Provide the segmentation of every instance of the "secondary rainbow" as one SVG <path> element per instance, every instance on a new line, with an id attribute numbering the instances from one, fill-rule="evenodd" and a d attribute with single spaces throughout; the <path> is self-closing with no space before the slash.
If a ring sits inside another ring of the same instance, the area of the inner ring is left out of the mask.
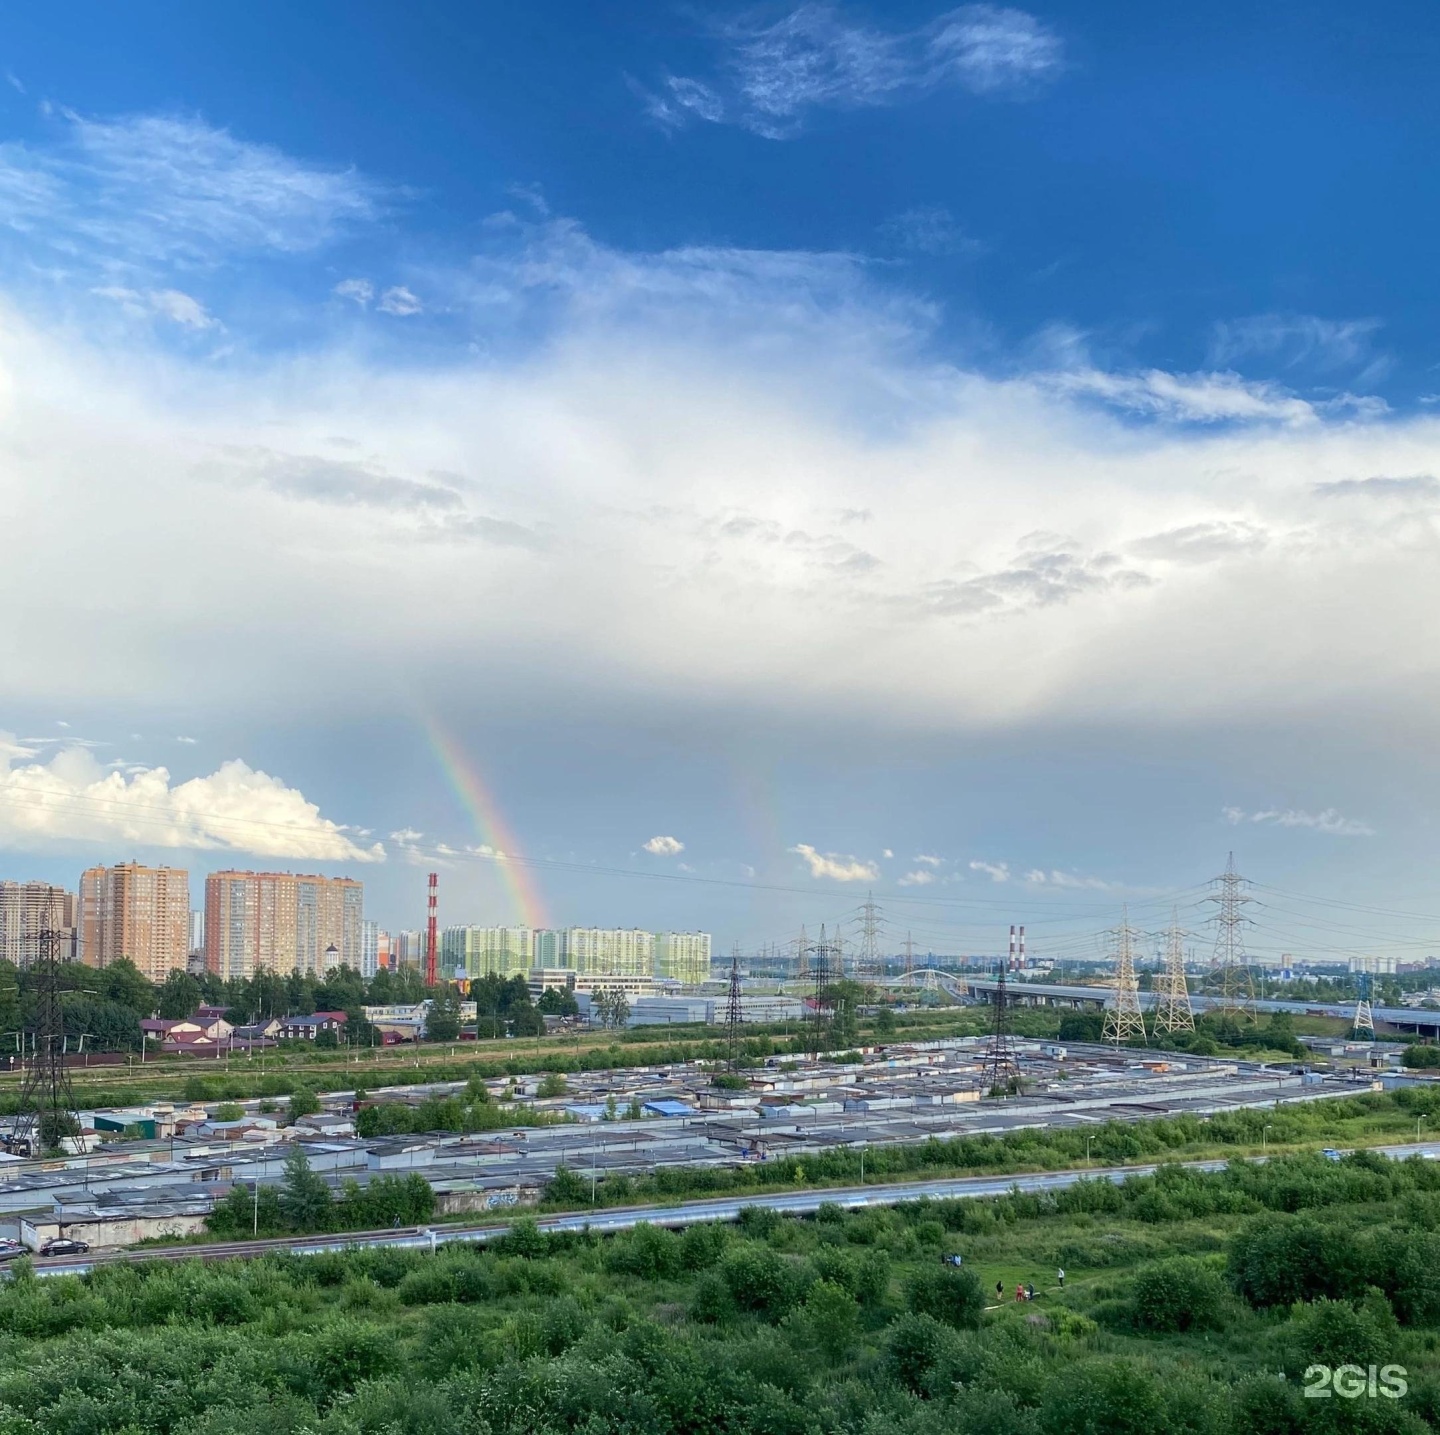
<path id="1" fill-rule="evenodd" d="M 482 777 L 474 761 L 455 738 L 444 730 L 433 716 L 426 715 L 421 718 L 421 725 L 442 772 L 470 819 L 480 843 L 495 851 L 494 864 L 507 891 L 519 922 L 533 930 L 549 926 L 544 903 L 532 871 L 526 867 L 513 830 L 505 820 L 495 796 Z"/>

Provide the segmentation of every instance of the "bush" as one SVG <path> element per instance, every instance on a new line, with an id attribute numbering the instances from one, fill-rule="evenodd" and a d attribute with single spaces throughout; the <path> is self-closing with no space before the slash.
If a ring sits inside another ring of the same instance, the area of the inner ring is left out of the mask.
<path id="1" fill-rule="evenodd" d="M 1227 1293 L 1222 1277 L 1208 1264 L 1199 1258 L 1182 1256 L 1153 1263 L 1141 1268 L 1135 1279 L 1133 1294 L 1134 1323 L 1139 1330 L 1154 1334 L 1167 1334 L 1192 1330 L 1214 1330 L 1223 1328 Z"/>
<path id="2" fill-rule="evenodd" d="M 887 1335 L 884 1364 L 889 1376 L 903 1387 L 921 1396 L 930 1394 L 938 1370 L 953 1347 L 954 1336 L 948 1327 L 927 1314 L 904 1314 L 892 1324 Z"/>
<path id="3" fill-rule="evenodd" d="M 1440 1047 L 1418 1044 L 1407 1047 L 1401 1058 L 1406 1067 L 1425 1069 L 1440 1068 Z"/>
<path id="4" fill-rule="evenodd" d="M 979 1328 L 986 1301 L 978 1277 L 968 1268 L 937 1267 L 922 1272 L 913 1277 L 907 1285 L 907 1304 L 913 1313 L 926 1315 L 954 1328 Z"/>

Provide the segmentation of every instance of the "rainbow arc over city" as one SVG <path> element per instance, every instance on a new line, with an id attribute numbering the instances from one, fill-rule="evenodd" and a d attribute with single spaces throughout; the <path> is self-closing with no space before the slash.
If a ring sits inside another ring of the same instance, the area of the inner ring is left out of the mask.
<path id="1" fill-rule="evenodd" d="M 493 863 L 508 894 L 518 922 L 533 929 L 549 927 L 547 911 L 532 869 L 526 867 L 515 832 L 504 815 L 492 787 L 484 779 L 475 760 L 462 745 L 433 715 L 423 714 L 420 723 L 439 766 L 453 792 L 469 818 L 480 844 L 494 851 Z"/>

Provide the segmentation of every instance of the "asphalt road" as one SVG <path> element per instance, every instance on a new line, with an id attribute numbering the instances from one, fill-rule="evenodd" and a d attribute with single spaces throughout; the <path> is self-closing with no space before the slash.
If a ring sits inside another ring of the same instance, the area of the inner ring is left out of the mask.
<path id="1" fill-rule="evenodd" d="M 1119 1183 L 1129 1176 L 1154 1174 L 1156 1164 L 1119 1167 L 1078 1168 L 1038 1174 L 964 1177 L 866 1186 L 814 1189 L 660 1205 L 636 1206 L 540 1217 L 535 1222 L 541 1231 L 620 1232 L 644 1223 L 676 1228 L 704 1222 L 735 1221 L 746 1207 L 761 1207 L 792 1215 L 811 1214 L 827 1202 L 852 1210 L 920 1200 L 978 1198 L 1002 1195 L 1010 1191 L 1041 1192 L 1063 1189 L 1083 1179 L 1103 1179 Z M 491 1222 L 485 1224 L 379 1230 L 309 1238 L 294 1237 L 97 1252 L 81 1257 L 34 1258 L 36 1275 L 82 1274 L 114 1261 L 189 1260 L 215 1261 L 251 1258 L 279 1250 L 307 1256 L 359 1246 L 430 1250 L 455 1242 L 484 1244 L 506 1234 L 511 1222 Z M 1417 1155 L 1440 1161 L 1440 1141 L 1369 1148 L 1396 1160 Z M 1181 1163 L 1191 1170 L 1212 1171 L 1227 1166 L 1225 1158 Z"/>

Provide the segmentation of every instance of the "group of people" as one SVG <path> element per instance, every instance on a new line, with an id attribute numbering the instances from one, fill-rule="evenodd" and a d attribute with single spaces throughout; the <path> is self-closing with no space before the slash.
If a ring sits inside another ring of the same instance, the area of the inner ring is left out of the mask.
<path id="1" fill-rule="evenodd" d="M 1014 1298 L 1016 1302 L 1030 1301 L 1035 1299 L 1035 1288 L 1033 1284 L 1027 1283 L 1017 1283 Z M 1004 1302 L 1004 1286 L 1003 1281 L 997 1280 L 995 1289 L 997 1302 Z M 1057 1272 L 1057 1280 L 1059 1289 L 1063 1290 L 1065 1285 L 1065 1270 L 1061 1267 Z"/>

